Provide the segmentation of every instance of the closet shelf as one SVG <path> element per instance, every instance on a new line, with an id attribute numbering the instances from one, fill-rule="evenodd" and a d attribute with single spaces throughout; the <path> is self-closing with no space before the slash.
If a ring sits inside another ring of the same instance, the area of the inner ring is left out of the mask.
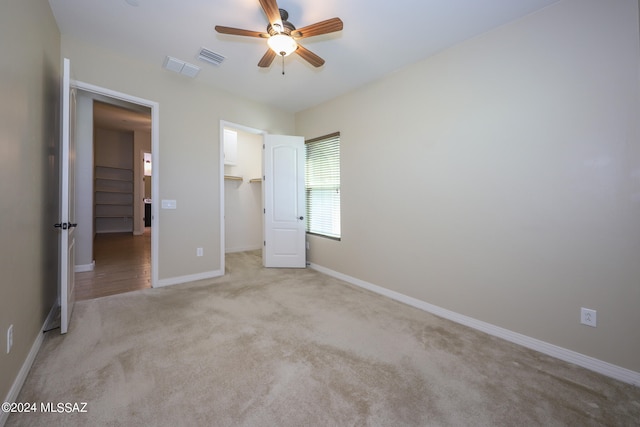
<path id="1" fill-rule="evenodd" d="M 131 182 L 132 178 L 128 177 L 114 177 L 102 176 L 98 176 L 98 174 L 96 174 L 95 178 L 96 182 L 97 180 L 110 181 Z"/>
<path id="2" fill-rule="evenodd" d="M 134 173 L 133 172 L 131 168 L 119 167 L 107 166 L 103 165 L 99 165 L 95 165 L 96 170 L 101 171 L 109 171 L 107 170 L 116 171 L 125 171 L 130 173 Z"/>
<path id="3" fill-rule="evenodd" d="M 250 183 L 258 183 L 262 182 L 262 179 L 260 178 L 254 178 L 249 180 Z"/>
<path id="4" fill-rule="evenodd" d="M 104 206 L 126 206 L 130 207 L 132 204 L 131 202 L 121 201 L 102 201 L 94 203 L 97 205 Z"/>
<path id="5" fill-rule="evenodd" d="M 98 233 L 111 228 L 113 225 L 118 224 L 118 229 L 122 228 L 119 223 L 119 217 L 129 224 L 133 219 L 133 180 L 134 174 L 132 169 L 128 168 L 112 167 L 95 164 L 94 171 L 94 207 L 95 229 Z"/>
<path id="6" fill-rule="evenodd" d="M 128 194 L 132 194 L 133 192 L 131 191 L 115 189 L 101 188 L 96 188 L 95 191 L 97 193 L 111 193 Z"/>
<path id="7" fill-rule="evenodd" d="M 224 177 L 225 180 L 229 180 L 242 181 L 244 180 L 243 177 L 238 176 L 226 175 Z"/>

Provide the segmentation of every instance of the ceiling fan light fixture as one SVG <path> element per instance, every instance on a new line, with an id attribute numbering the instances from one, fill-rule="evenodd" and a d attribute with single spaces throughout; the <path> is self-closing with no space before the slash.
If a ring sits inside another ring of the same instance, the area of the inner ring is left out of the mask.
<path id="1" fill-rule="evenodd" d="M 259 0 L 260 5 L 268 20 L 266 32 L 260 32 L 216 25 L 215 29 L 218 33 L 239 36 L 253 37 L 267 39 L 268 49 L 257 64 L 259 68 L 269 68 L 276 56 L 281 56 L 283 65 L 285 56 L 295 53 L 314 67 L 321 67 L 325 62 L 322 58 L 305 48 L 302 44 L 298 44 L 298 40 L 332 33 L 343 30 L 343 23 L 341 19 L 336 17 L 322 21 L 297 29 L 288 19 L 289 15 L 287 11 L 278 7 L 277 0 Z"/>
<path id="2" fill-rule="evenodd" d="M 287 56 L 294 52 L 297 48 L 297 43 L 293 38 L 288 35 L 284 34 L 277 34 L 268 38 L 267 42 L 269 47 L 277 54 L 283 56 Z"/>

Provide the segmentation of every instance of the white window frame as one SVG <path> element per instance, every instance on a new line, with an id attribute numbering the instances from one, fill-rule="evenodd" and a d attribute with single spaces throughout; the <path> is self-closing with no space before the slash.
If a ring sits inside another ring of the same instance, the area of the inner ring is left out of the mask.
<path id="1" fill-rule="evenodd" d="M 306 233 L 341 241 L 341 206 L 340 195 L 341 191 L 340 172 L 340 132 L 334 133 L 305 141 L 306 151 L 305 159 L 306 167 L 305 181 L 306 201 Z"/>

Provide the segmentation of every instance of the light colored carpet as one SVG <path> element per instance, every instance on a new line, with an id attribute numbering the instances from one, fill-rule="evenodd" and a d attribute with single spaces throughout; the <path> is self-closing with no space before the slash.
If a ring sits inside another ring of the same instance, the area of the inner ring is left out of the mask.
<path id="1" fill-rule="evenodd" d="M 311 270 L 261 269 L 259 252 L 230 254 L 227 258 L 228 274 L 223 278 L 158 289 L 150 289 L 77 303 L 68 335 L 49 331 L 20 395 L 19 402 L 87 402 L 88 413 L 63 414 L 53 413 L 11 414 L 7 426 L 141 426 L 554 426 L 637 425 L 640 418 L 640 389 L 492 337 L 360 289 Z"/>

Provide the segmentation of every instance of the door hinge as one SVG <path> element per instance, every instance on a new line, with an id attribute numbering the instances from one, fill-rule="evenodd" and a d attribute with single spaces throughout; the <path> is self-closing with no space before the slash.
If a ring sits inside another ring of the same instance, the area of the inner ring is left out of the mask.
<path id="1" fill-rule="evenodd" d="M 263 244 L 266 248 L 266 241 L 263 241 Z"/>
<path id="2" fill-rule="evenodd" d="M 74 223 L 67 222 L 63 223 L 58 223 L 54 224 L 55 229 L 56 228 L 60 228 L 63 230 L 71 229 L 75 227 L 77 227 L 77 223 Z"/>
<path id="3" fill-rule="evenodd" d="M 263 209 L 263 213 L 266 214 L 266 209 Z"/>

